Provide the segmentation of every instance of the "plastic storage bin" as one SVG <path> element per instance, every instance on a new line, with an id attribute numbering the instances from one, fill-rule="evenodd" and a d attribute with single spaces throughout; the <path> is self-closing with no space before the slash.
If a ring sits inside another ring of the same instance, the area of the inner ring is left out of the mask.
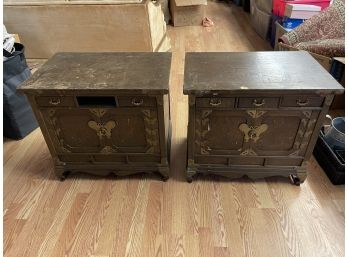
<path id="1" fill-rule="evenodd" d="M 332 184 L 336 185 L 345 184 L 345 162 L 344 151 L 335 151 L 330 148 L 328 144 L 324 140 L 322 131 L 319 136 L 318 140 L 315 146 L 313 153 L 317 161 L 322 168 L 325 172 L 332 183 Z"/>
<path id="2" fill-rule="evenodd" d="M 323 9 L 322 10 L 330 6 L 330 0 L 320 0 L 314 1 L 316 0 L 273 0 L 273 13 L 282 17 L 284 16 L 285 8 L 286 4 L 305 4 L 319 6 Z"/>

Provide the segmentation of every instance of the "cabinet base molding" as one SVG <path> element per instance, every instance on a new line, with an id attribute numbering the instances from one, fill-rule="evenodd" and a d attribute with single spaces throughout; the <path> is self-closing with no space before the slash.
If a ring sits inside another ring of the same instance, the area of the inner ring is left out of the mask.
<path id="1" fill-rule="evenodd" d="M 221 167 L 215 166 L 217 167 L 212 166 L 206 167 L 196 166 L 187 168 L 187 180 L 190 184 L 195 176 L 196 177 L 198 174 L 207 175 L 215 175 L 225 177 L 225 178 L 236 179 L 246 176 L 252 179 L 258 179 L 268 177 L 272 177 L 277 176 L 289 178 L 290 175 L 294 175 L 299 179 L 300 183 L 303 183 L 307 176 L 306 165 L 298 167 L 262 167 L 248 168 L 239 166 L 233 167 Z"/>
<path id="2" fill-rule="evenodd" d="M 105 164 L 96 165 L 90 166 L 92 165 L 76 164 L 69 164 L 65 165 L 55 165 L 55 174 L 59 179 L 64 180 L 70 174 L 77 173 L 81 173 L 81 172 L 93 175 L 102 176 L 106 176 L 110 174 L 113 174 L 117 176 L 126 176 L 141 173 L 151 173 L 158 174 L 165 182 L 169 177 L 169 166 L 126 166 L 122 167 L 113 165 L 103 165 Z"/>

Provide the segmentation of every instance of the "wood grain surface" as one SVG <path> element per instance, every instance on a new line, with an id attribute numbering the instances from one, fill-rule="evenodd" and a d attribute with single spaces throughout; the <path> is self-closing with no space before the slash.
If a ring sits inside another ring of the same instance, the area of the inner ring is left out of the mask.
<path id="1" fill-rule="evenodd" d="M 57 53 L 25 82 L 21 85 L 20 90 L 26 92 L 30 92 L 34 90 L 34 95 L 39 89 L 41 93 L 50 90 L 96 90 L 100 89 L 105 90 L 135 90 L 154 91 L 159 90 L 167 93 L 171 58 L 171 53 L 140 53 L 123 52 L 119 53 Z"/>
<path id="2" fill-rule="evenodd" d="M 232 181 L 216 177 L 200 177 L 189 185 L 185 180 L 187 113 L 188 109 L 187 96 L 183 96 L 183 68 L 185 51 L 242 51 L 271 50 L 252 30 L 248 15 L 239 7 L 222 3 L 208 2 L 208 16 L 214 20 L 215 26 L 210 28 L 196 27 L 169 28 L 173 53 L 170 81 L 170 93 L 172 126 L 171 163 L 171 178 L 165 183 L 151 175 L 138 175 L 127 178 L 117 178 L 113 176 L 102 178 L 85 175 L 73 175 L 63 182 L 56 179 L 50 155 L 40 130 L 36 130 L 23 140 L 19 141 L 4 140 L 4 256 L 9 257 L 60 257 L 64 256 L 95 257 L 127 256 L 132 257 L 165 257 L 169 256 L 204 257 L 337 257 L 344 256 L 344 186 L 333 186 L 312 156 L 308 166 L 308 179 L 299 187 L 291 185 L 287 179 L 279 178 L 252 180 L 245 178 Z"/>
<path id="3" fill-rule="evenodd" d="M 271 52 L 259 51 L 258 52 L 238 53 L 231 52 L 227 53 L 222 52 L 218 53 L 187 53 L 185 60 L 185 68 L 184 93 L 190 93 L 196 91 L 216 91 L 239 92 L 255 90 L 264 92 L 266 90 L 312 90 L 310 91 L 318 90 L 322 92 L 328 92 L 343 93 L 344 89 L 308 52 L 302 51 L 275 51 Z"/>

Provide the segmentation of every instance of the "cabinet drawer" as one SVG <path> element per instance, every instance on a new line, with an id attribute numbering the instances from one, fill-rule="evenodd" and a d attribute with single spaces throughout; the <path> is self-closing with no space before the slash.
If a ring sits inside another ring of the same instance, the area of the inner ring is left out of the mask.
<path id="1" fill-rule="evenodd" d="M 121 107 L 140 107 L 144 106 L 149 107 L 155 107 L 156 105 L 156 99 L 155 97 L 139 96 L 119 96 L 117 97 L 118 105 Z"/>
<path id="2" fill-rule="evenodd" d="M 36 101 L 39 106 L 46 107 L 66 107 L 75 106 L 75 104 L 74 97 L 70 97 L 52 96 L 39 96 L 41 97 L 36 97 Z"/>
<path id="3" fill-rule="evenodd" d="M 303 162 L 303 158 L 292 158 L 286 157 L 284 158 L 266 158 L 265 165 L 266 166 L 301 166 L 302 162 Z"/>
<path id="4" fill-rule="evenodd" d="M 278 97 L 242 97 L 238 99 L 238 108 L 276 108 L 278 107 L 279 99 Z"/>
<path id="5" fill-rule="evenodd" d="M 197 98 L 196 101 L 196 106 L 199 107 L 206 107 L 227 108 L 234 108 L 235 98 L 221 98 L 215 97 L 213 98 Z"/>
<path id="6" fill-rule="evenodd" d="M 282 98 L 281 105 L 283 107 L 321 107 L 324 99 L 324 97 L 309 95 L 293 95 L 291 96 L 285 96 Z"/>

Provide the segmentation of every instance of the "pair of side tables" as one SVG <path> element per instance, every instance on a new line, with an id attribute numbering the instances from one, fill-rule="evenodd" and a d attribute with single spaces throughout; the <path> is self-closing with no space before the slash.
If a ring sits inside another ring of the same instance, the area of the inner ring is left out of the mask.
<path id="1" fill-rule="evenodd" d="M 196 173 L 210 173 L 235 178 L 247 175 L 252 178 L 272 176 L 287 176 L 297 185 L 306 178 L 306 163 L 312 152 L 323 122 L 335 94 L 342 93 L 344 89 L 307 52 L 288 52 L 207 53 L 186 53 L 185 65 L 184 93 L 188 95 L 189 113 L 187 148 L 187 179 L 190 183 Z M 110 174 L 125 175 L 141 172 L 157 172 L 166 180 L 169 176 L 169 151 L 171 128 L 168 93 L 171 61 L 171 53 L 58 53 L 18 89 L 27 95 L 54 161 L 56 175 L 63 179 L 71 172 L 85 172 L 100 175 Z"/>

